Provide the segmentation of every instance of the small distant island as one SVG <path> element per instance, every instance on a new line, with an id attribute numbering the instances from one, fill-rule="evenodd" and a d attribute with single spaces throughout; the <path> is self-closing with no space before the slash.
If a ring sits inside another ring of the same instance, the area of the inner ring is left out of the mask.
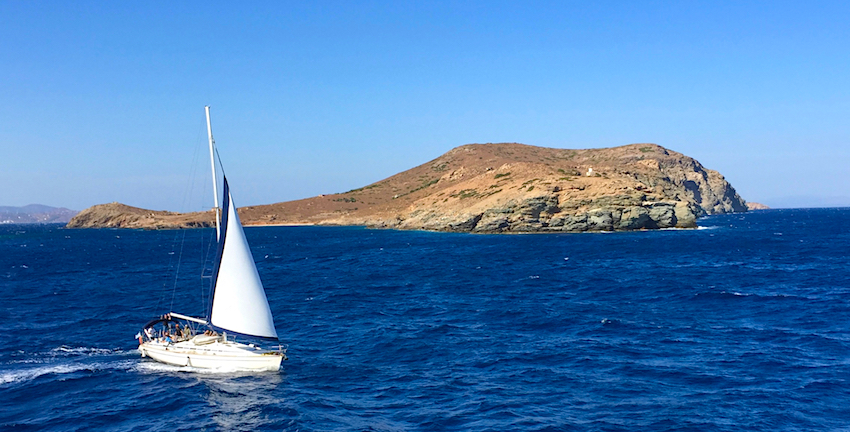
<path id="1" fill-rule="evenodd" d="M 0 224 L 32 224 L 55 223 L 68 223 L 78 212 L 70 209 L 53 207 L 39 204 L 32 204 L 18 207 L 12 206 L 0 206 Z"/>
<path id="2" fill-rule="evenodd" d="M 697 218 L 707 215 L 748 211 L 748 205 L 719 172 L 705 168 L 695 159 L 654 144 L 633 144 L 611 148 L 578 150 L 547 148 L 515 143 L 462 145 L 431 161 L 372 184 L 343 193 L 330 194 L 294 201 L 239 208 L 239 215 L 244 225 L 286 225 L 290 224 L 353 225 L 380 228 L 486 233 L 613 231 L 695 227 Z M 104 227 L 157 229 L 212 226 L 212 211 L 186 214 L 147 210 L 112 202 L 85 209 L 66 225 L 71 228 L 97 228 Z"/>
<path id="3" fill-rule="evenodd" d="M 766 205 L 760 203 L 754 202 L 747 202 L 747 206 L 748 210 L 752 211 L 755 210 L 765 210 L 770 209 L 770 207 Z"/>

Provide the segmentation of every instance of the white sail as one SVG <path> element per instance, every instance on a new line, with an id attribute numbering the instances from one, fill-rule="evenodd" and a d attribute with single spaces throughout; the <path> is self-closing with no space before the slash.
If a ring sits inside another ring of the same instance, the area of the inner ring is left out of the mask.
<path id="1" fill-rule="evenodd" d="M 247 241 L 227 184 L 224 178 L 224 201 L 222 222 L 227 225 L 223 227 L 221 241 L 225 242 L 220 248 L 220 260 L 214 285 L 210 319 L 212 325 L 221 329 L 250 336 L 278 339 L 271 311 Z"/>

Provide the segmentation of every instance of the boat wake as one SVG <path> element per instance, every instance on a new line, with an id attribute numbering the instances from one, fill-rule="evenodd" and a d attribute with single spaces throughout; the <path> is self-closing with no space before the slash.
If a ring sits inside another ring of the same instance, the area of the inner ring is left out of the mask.
<path id="1" fill-rule="evenodd" d="M 14 370 L 0 372 L 0 386 L 21 383 L 35 380 L 43 376 L 52 375 L 65 375 L 88 372 L 92 373 L 102 371 L 130 371 L 134 366 L 133 361 L 129 360 L 122 360 L 120 361 L 90 362 L 58 363 L 54 364 L 44 364 L 40 366 L 32 367 L 27 367 Z"/>
<path id="2" fill-rule="evenodd" d="M 186 372 L 211 375 L 239 375 L 244 374 L 257 375 L 257 370 L 237 368 L 220 368 L 206 369 L 182 366 L 176 366 L 139 358 L 139 353 L 136 349 L 128 350 L 118 348 L 74 347 L 63 345 L 45 352 L 35 353 L 19 353 L 20 357 L 0 365 L 0 386 L 6 386 L 29 382 L 45 376 L 64 376 L 109 371 L 119 371 L 144 374 Z"/>
<path id="3" fill-rule="evenodd" d="M 32 381 L 40 377 L 48 375 L 65 375 L 77 373 L 120 370 L 130 370 L 136 362 L 128 358 L 137 354 L 135 350 L 123 350 L 119 348 L 73 347 L 63 345 L 45 352 L 37 353 L 21 353 L 21 358 L 13 360 L 3 365 L 4 370 L 0 372 L 0 386 Z"/>

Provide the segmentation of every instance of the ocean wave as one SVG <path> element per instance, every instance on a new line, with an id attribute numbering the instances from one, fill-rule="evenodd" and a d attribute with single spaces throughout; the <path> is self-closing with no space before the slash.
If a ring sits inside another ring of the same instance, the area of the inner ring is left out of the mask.
<path id="1" fill-rule="evenodd" d="M 758 307 L 760 312 L 762 312 L 761 308 L 765 308 L 766 313 L 777 313 L 777 310 L 770 309 L 776 307 L 789 308 L 793 308 L 795 304 L 811 303 L 814 300 L 804 294 L 793 294 L 761 290 L 753 291 L 719 290 L 717 291 L 701 291 L 693 293 L 690 298 L 692 301 L 701 302 L 722 304 L 726 302 L 744 302 L 750 307 Z"/>

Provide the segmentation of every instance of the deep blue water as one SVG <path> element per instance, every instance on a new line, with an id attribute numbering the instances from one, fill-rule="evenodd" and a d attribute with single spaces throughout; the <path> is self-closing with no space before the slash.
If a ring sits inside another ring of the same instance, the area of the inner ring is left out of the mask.
<path id="1" fill-rule="evenodd" d="M 139 358 L 133 336 L 148 319 L 170 310 L 199 315 L 204 309 L 200 250 L 208 247 L 211 231 L 66 230 L 55 226 L 0 226 L 0 430 L 269 430 L 312 431 L 481 430 L 623 431 L 642 430 L 770 431 L 850 430 L 850 209 L 773 210 L 700 219 L 701 229 L 606 234 L 476 235 L 317 227 L 268 227 L 246 229 L 289 358 L 278 373 L 251 374 L 186 371 Z"/>

